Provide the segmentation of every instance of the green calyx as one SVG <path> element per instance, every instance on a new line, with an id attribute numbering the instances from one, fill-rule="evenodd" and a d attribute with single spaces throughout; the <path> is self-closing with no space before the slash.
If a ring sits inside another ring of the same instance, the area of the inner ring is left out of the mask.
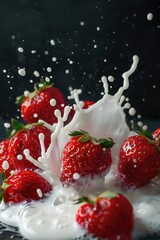
<path id="1" fill-rule="evenodd" d="M 75 137 L 79 137 L 78 140 L 80 142 L 85 142 L 90 141 L 94 144 L 96 145 L 100 144 L 102 147 L 108 149 L 106 148 L 111 148 L 114 144 L 113 140 L 110 138 L 105 138 L 107 139 L 103 138 L 97 139 L 93 137 L 90 135 L 89 134 L 89 133 L 83 130 L 78 130 L 80 131 L 74 131 L 69 134 L 69 136 Z"/>
<path id="2" fill-rule="evenodd" d="M 158 144 L 160 140 L 159 138 L 158 141 L 154 141 L 152 134 L 148 131 L 143 129 L 144 128 L 140 128 L 139 130 L 135 128 L 134 124 L 132 124 L 132 128 L 134 132 L 135 132 L 139 135 L 144 136 L 142 137 L 148 138 L 146 139 L 150 142 L 149 143 L 154 145 L 159 152 L 160 150 L 160 146 L 159 148 Z"/>
<path id="3" fill-rule="evenodd" d="M 43 126 L 43 123 L 34 123 L 25 125 L 17 121 L 16 119 L 12 118 L 11 121 L 12 130 L 10 132 L 9 129 L 6 129 L 6 132 L 8 136 L 8 139 L 11 139 L 16 133 L 21 131 L 25 129 L 29 129 L 34 126 Z"/>
<path id="4" fill-rule="evenodd" d="M 47 82 L 43 79 L 41 79 L 40 82 L 35 84 L 34 87 L 34 91 L 29 93 L 28 95 L 29 99 L 31 99 L 38 93 L 47 88 L 49 88 L 53 86 L 53 84 L 49 82 Z M 14 102 L 18 105 L 21 105 L 23 101 L 25 98 L 25 96 L 24 95 L 20 95 L 22 96 L 18 96 L 16 99 L 16 102 Z"/>
<path id="5" fill-rule="evenodd" d="M 94 206 L 95 202 L 94 199 L 90 198 L 92 197 L 83 196 L 79 198 L 74 201 L 74 204 L 86 203 L 93 204 Z"/>

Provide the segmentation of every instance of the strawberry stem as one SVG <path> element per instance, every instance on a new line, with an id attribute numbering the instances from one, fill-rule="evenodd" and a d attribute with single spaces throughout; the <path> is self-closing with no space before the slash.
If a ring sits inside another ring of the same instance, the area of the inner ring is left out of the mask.
<path id="1" fill-rule="evenodd" d="M 144 128 L 140 128 L 140 130 L 136 129 L 133 123 L 132 125 L 132 130 L 137 133 L 137 134 L 142 136 L 148 139 L 149 143 L 153 144 L 156 148 L 159 152 L 160 151 L 160 147 L 158 145 L 158 141 L 154 141 L 153 138 L 152 134 L 148 131 L 144 130 L 142 129 Z"/>
<path id="2" fill-rule="evenodd" d="M 53 83 L 47 82 L 43 79 L 41 79 L 39 83 L 35 83 L 34 87 L 34 91 L 30 93 L 29 93 L 28 97 L 31 99 L 39 92 L 45 89 L 53 86 Z M 21 105 L 23 101 L 25 98 L 25 96 L 23 95 L 19 96 L 17 96 L 15 104 L 16 103 L 17 105 Z"/>
<path id="3" fill-rule="evenodd" d="M 86 196 L 83 196 L 79 198 L 74 201 L 74 204 L 78 204 L 86 202 L 90 204 L 95 204 L 95 202 L 90 198 Z"/>
<path id="4" fill-rule="evenodd" d="M 113 140 L 110 138 L 108 138 L 104 139 L 106 138 L 97 139 L 93 137 L 87 132 L 83 130 L 78 130 L 80 131 L 73 131 L 68 135 L 74 137 L 79 137 L 78 141 L 81 142 L 85 142 L 90 141 L 94 144 L 96 145 L 100 144 L 102 147 L 108 149 L 106 148 L 111 148 L 114 144 Z"/>
<path id="5" fill-rule="evenodd" d="M 52 83 L 48 82 L 46 82 L 43 78 L 42 80 L 41 78 L 40 83 L 36 83 L 34 86 L 35 91 L 39 92 L 45 89 L 46 88 L 52 87 L 54 85 Z"/>
<path id="6" fill-rule="evenodd" d="M 34 126 L 42 126 L 45 124 L 41 123 L 33 123 L 25 125 L 24 125 L 16 120 L 17 119 L 12 118 L 11 121 L 12 130 L 10 133 L 8 130 L 8 138 L 11 139 L 16 133 L 25 129 L 29 129 L 33 127 Z"/>

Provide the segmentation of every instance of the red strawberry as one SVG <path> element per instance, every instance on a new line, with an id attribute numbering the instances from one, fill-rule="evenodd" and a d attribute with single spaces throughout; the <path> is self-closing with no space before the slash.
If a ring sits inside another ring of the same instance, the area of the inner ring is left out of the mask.
<path id="1" fill-rule="evenodd" d="M 16 135 L 12 136 L 9 142 L 8 149 L 8 158 L 9 164 L 11 164 L 15 170 L 33 169 L 37 168 L 34 164 L 27 160 L 23 152 L 25 149 L 29 149 L 30 153 L 30 154 L 33 158 L 37 160 L 41 155 L 41 149 L 38 135 L 41 133 L 45 134 L 44 135 L 44 142 L 45 148 L 46 150 L 49 146 L 51 139 L 51 131 L 42 125 L 34 124 L 24 126 L 23 124 L 17 122 L 16 120 L 12 119 L 12 125 L 14 129 L 12 132 Z M 16 133 L 14 132 L 17 131 Z"/>
<path id="2" fill-rule="evenodd" d="M 58 118 L 54 115 L 54 111 L 58 108 L 63 115 L 65 104 L 65 100 L 63 95 L 60 90 L 48 83 L 44 81 L 41 81 L 41 83 L 35 85 L 35 91 L 31 93 L 26 97 L 22 96 L 17 98 L 17 99 L 16 103 L 21 105 L 21 113 L 23 118 L 27 123 L 31 123 L 38 122 L 39 118 L 45 121 L 50 124 L 56 123 Z"/>
<path id="3" fill-rule="evenodd" d="M 92 105 L 95 103 L 93 101 L 85 100 L 84 99 L 83 104 L 84 102 L 83 109 L 87 109 Z"/>
<path id="4" fill-rule="evenodd" d="M 8 151 L 8 147 L 9 141 L 10 140 L 6 139 L 1 142 L 0 143 L 0 175 L 4 170 L 2 166 L 3 162 L 7 160 Z"/>
<path id="5" fill-rule="evenodd" d="M 144 131 L 142 135 L 136 135 L 128 137 L 122 144 L 121 148 L 120 149 L 118 167 L 118 176 L 125 187 L 140 187 L 146 184 L 151 180 L 159 173 L 160 167 L 160 149 L 153 140 L 152 135 L 145 131 Z"/>
<path id="6" fill-rule="evenodd" d="M 31 170 L 25 170 L 27 171 L 18 172 L 7 179 L 4 182 L 2 186 L 2 197 L 4 201 L 6 204 L 19 203 L 23 201 L 39 200 L 40 199 L 46 196 L 46 194 L 50 192 L 52 189 L 52 187 L 50 183 L 40 175 L 37 173 Z"/>
<path id="7" fill-rule="evenodd" d="M 158 128 L 154 131 L 152 133 L 153 138 L 155 142 L 156 142 L 159 147 L 160 147 L 160 127 Z"/>
<path id="8" fill-rule="evenodd" d="M 110 148 L 112 147 L 114 143 L 111 139 L 100 139 L 98 140 L 92 137 L 85 131 L 80 130 L 82 131 L 76 131 L 71 133 L 70 136 L 73 136 L 72 137 L 65 146 L 63 152 L 62 162 L 63 164 L 63 169 L 61 179 L 64 182 L 75 182 L 74 177 L 73 175 L 79 173 L 77 174 L 81 176 L 79 177 L 89 176 L 93 177 L 94 176 L 101 173 L 106 172 L 110 168 L 112 161 Z"/>
<path id="9" fill-rule="evenodd" d="M 123 195 L 110 192 L 107 191 L 99 196 L 95 199 L 90 198 L 86 197 L 80 199 L 78 202 L 87 201 L 87 202 L 80 206 L 76 214 L 76 220 L 78 224 L 79 224 L 90 233 L 94 235 L 99 238 L 103 238 L 111 240 L 131 240 L 131 235 L 133 228 L 134 223 L 133 210 L 131 203 L 126 199 Z"/>

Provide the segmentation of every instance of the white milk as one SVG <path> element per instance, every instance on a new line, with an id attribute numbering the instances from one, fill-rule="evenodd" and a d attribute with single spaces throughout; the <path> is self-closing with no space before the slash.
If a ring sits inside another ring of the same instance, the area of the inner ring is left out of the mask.
<path id="1" fill-rule="evenodd" d="M 29 150 L 25 149 L 24 153 L 29 160 L 42 169 L 41 173 L 53 186 L 52 192 L 47 198 L 40 201 L 34 201 L 30 203 L 17 204 L 9 207 L 2 202 L 0 206 L 0 220 L 10 225 L 17 226 L 24 237 L 31 240 L 54 240 L 68 240 L 83 236 L 85 233 L 75 221 L 75 215 L 80 205 L 75 205 L 73 201 L 79 197 L 78 192 L 72 187 L 62 187 L 59 180 L 63 166 L 61 161 L 62 151 L 66 143 L 69 139 L 68 133 L 74 130 L 82 129 L 87 131 L 96 138 L 106 138 L 110 137 L 114 139 L 115 144 L 112 150 L 113 164 L 108 174 L 106 175 L 104 184 L 101 182 L 97 190 L 96 187 L 98 179 L 93 180 L 92 185 L 95 190 L 95 195 L 105 190 L 110 190 L 123 193 L 131 202 L 134 208 L 135 224 L 133 235 L 133 239 L 137 236 L 145 236 L 149 233 L 155 233 L 159 231 L 160 227 L 160 180 L 157 176 L 151 183 L 140 189 L 123 192 L 121 188 L 117 186 L 113 172 L 116 167 L 119 149 L 122 141 L 131 133 L 126 123 L 125 118 L 124 109 L 131 106 L 124 103 L 125 98 L 123 93 L 129 86 L 129 77 L 136 69 L 138 61 L 138 57 L 134 55 L 132 67 L 121 76 L 124 78 L 123 85 L 113 97 L 108 92 L 108 84 L 106 76 L 101 78 L 104 86 L 104 97 L 87 109 L 82 109 L 83 104 L 79 101 L 78 94 L 78 89 L 71 92 L 76 101 L 75 105 L 76 113 L 72 121 L 64 127 L 63 121 L 67 118 L 70 108 L 66 106 L 64 116 L 61 116 L 60 112 L 56 109 L 55 114 L 58 119 L 58 123 L 52 126 L 46 123 L 44 125 L 53 131 L 50 145 L 46 152 L 44 146 L 44 135 L 40 133 L 39 138 L 41 146 L 41 156 L 37 161 L 30 156 Z M 89 193 L 90 179 L 88 178 L 85 185 Z M 74 175 L 78 182 L 81 177 L 76 172 Z M 132 108 L 130 114 L 136 111 Z M 93 239 L 93 236 L 88 236 L 88 239 Z M 36 193 L 40 194 L 39 189 Z"/>

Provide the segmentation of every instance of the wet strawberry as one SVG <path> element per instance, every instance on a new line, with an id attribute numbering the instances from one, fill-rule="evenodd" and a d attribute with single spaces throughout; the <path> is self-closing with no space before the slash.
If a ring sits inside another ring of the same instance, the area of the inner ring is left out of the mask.
<path id="1" fill-rule="evenodd" d="M 83 109 L 87 109 L 92 105 L 95 103 L 93 101 L 85 100 L 84 99 L 83 104 L 84 102 Z"/>
<path id="2" fill-rule="evenodd" d="M 76 214 L 76 219 L 77 223 L 81 225 L 81 227 L 85 229 L 90 233 L 99 238 L 102 238 L 110 240 L 131 240 L 131 234 L 133 229 L 134 223 L 133 208 L 130 202 L 121 194 L 112 193 L 108 191 L 98 196 L 96 199 L 86 197 L 79 199 L 78 203 L 86 201 L 87 202 L 80 206 Z"/>
<path id="3" fill-rule="evenodd" d="M 6 139 L 1 142 L 0 143 L 0 174 L 4 171 L 3 164 L 4 161 L 7 161 L 8 149 L 9 140 L 7 139 Z"/>
<path id="4" fill-rule="evenodd" d="M 39 135 L 41 132 L 44 136 L 44 142 L 45 150 L 47 149 L 50 144 L 51 138 L 51 131 L 45 127 L 41 125 L 36 124 L 32 124 L 24 126 L 24 125 L 20 123 L 13 119 L 12 118 L 12 122 L 13 130 L 11 135 L 13 135 L 10 140 L 9 142 L 8 149 L 8 159 L 9 163 L 13 166 L 13 170 L 33 169 L 37 168 L 34 164 L 27 160 L 24 154 L 24 149 L 29 149 L 30 153 L 30 154 L 33 158 L 37 160 L 41 155 L 41 148 L 39 139 Z"/>
<path id="5" fill-rule="evenodd" d="M 37 173 L 31 170 L 25 170 L 27 171 L 18 172 L 11 176 L 7 179 L 4 182 L 2 186 L 2 198 L 6 204 L 11 204 L 20 203 L 24 201 L 38 200 L 46 196 L 46 194 L 50 192 L 52 189 L 52 187 L 50 183 L 40 175 Z"/>
<path id="6" fill-rule="evenodd" d="M 53 124 L 57 122 L 57 118 L 54 113 L 54 112 L 57 108 L 63 115 L 65 105 L 66 105 L 64 96 L 63 96 L 62 92 L 51 84 L 44 81 L 41 81 L 41 83 L 35 85 L 35 91 L 31 93 L 26 97 L 22 96 L 18 97 L 16 103 L 20 105 L 21 107 L 21 113 L 23 118 L 25 122 L 30 123 L 38 122 L 39 118 L 45 121 L 50 124 Z"/>
<path id="7" fill-rule="evenodd" d="M 128 137 L 122 144 L 119 154 L 118 171 L 118 177 L 119 177 L 121 181 L 123 186 L 128 187 L 140 187 L 148 183 L 159 173 L 160 167 L 160 150 L 158 146 L 154 141 L 152 135 L 147 132 L 143 132 L 143 134 L 139 133 L 142 135 L 136 135 Z"/>
<path id="8" fill-rule="evenodd" d="M 152 135 L 154 140 L 160 148 L 160 128 L 157 128 L 156 130 L 152 132 Z"/>
<path id="9" fill-rule="evenodd" d="M 114 143 L 111 139 L 100 139 L 98 140 L 92 137 L 85 131 L 80 130 L 82 131 L 75 131 L 70 134 L 72 137 L 64 147 L 62 160 L 63 168 L 61 179 L 64 182 L 74 182 L 74 174 L 78 175 L 81 177 L 87 176 L 91 176 L 92 177 L 101 173 L 106 172 L 108 171 L 111 165 L 112 161 L 111 152 L 110 148 L 112 147 Z"/>

